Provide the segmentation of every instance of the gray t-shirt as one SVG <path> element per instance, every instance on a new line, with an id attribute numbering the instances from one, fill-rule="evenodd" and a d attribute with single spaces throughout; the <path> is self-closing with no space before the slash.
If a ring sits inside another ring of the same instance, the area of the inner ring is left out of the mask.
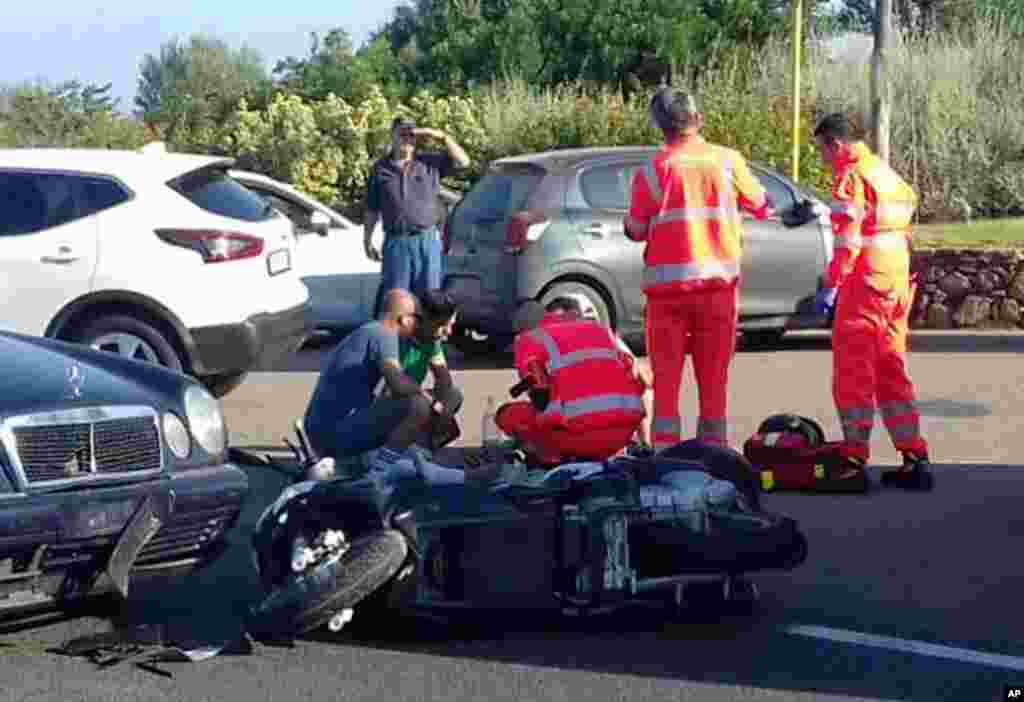
<path id="1" fill-rule="evenodd" d="M 373 402 L 375 389 L 383 377 L 382 367 L 384 362 L 389 359 L 399 362 L 399 339 L 397 334 L 389 330 L 378 321 L 371 321 L 356 329 L 343 339 L 325 362 L 305 416 L 305 428 L 311 439 L 314 434 L 331 435 L 336 429 L 337 423 L 353 410 L 367 407 Z"/>
<path id="2" fill-rule="evenodd" d="M 437 225 L 439 220 L 438 201 L 442 179 L 452 174 L 455 168 L 454 162 L 447 152 L 416 153 L 408 170 L 404 170 L 389 156 L 376 161 L 369 177 L 367 195 L 367 210 L 381 212 L 382 226 L 386 234 L 390 234 L 396 230 L 411 229 L 425 230 Z"/>

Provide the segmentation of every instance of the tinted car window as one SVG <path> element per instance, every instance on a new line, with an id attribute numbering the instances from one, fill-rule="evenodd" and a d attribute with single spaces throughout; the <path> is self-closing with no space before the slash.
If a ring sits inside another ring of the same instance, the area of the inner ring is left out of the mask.
<path id="1" fill-rule="evenodd" d="M 787 210 L 795 207 L 796 203 L 795 196 L 786 184 L 781 180 L 758 169 L 754 169 L 753 171 L 768 192 L 776 210 L 781 211 Z"/>
<path id="2" fill-rule="evenodd" d="M 0 177 L 0 235 L 13 235 L 33 233 L 65 224 L 89 213 L 81 211 L 79 205 L 80 195 L 77 191 L 77 177 L 68 175 L 25 173 L 2 173 Z"/>
<path id="3" fill-rule="evenodd" d="M 268 202 L 275 208 L 284 214 L 293 224 L 296 231 L 301 232 L 307 232 L 312 228 L 311 221 L 312 210 L 294 201 L 284 198 L 273 192 L 252 186 L 245 186 Z"/>
<path id="4" fill-rule="evenodd" d="M 76 180 L 79 187 L 79 208 L 81 216 L 86 216 L 110 208 L 128 200 L 131 194 L 120 185 L 113 181 L 101 178 L 83 177 Z"/>
<path id="5" fill-rule="evenodd" d="M 505 236 L 503 227 L 492 226 L 506 221 L 510 216 L 526 207 L 530 194 L 543 177 L 543 171 L 533 167 L 506 167 L 499 170 L 493 170 L 484 175 L 476 185 L 465 197 L 459 205 L 453 218 L 453 229 L 455 234 L 461 234 L 476 226 L 478 236 L 484 239 L 492 238 L 501 239 Z"/>
<path id="6" fill-rule="evenodd" d="M 630 200 L 632 171 L 636 166 L 630 165 L 618 164 L 593 168 L 583 173 L 580 179 L 580 184 L 583 196 L 591 207 L 603 209 L 622 210 L 628 210 Z"/>
<path id="7" fill-rule="evenodd" d="M 276 216 L 275 211 L 265 200 L 236 181 L 221 168 L 209 168 L 187 174 L 170 182 L 170 187 L 204 210 L 218 215 L 246 221 L 263 221 Z"/>

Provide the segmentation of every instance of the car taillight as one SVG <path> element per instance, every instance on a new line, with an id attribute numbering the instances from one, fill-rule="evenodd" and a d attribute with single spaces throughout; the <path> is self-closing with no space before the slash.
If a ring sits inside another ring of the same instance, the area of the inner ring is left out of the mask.
<path id="1" fill-rule="evenodd" d="M 266 242 L 260 237 L 235 232 L 215 230 L 169 229 L 159 229 L 154 231 L 160 239 L 170 244 L 194 250 L 201 255 L 205 263 L 212 263 L 241 260 L 261 256 Z"/>
<path id="2" fill-rule="evenodd" d="M 521 254 L 533 242 L 539 240 L 550 223 L 550 221 L 544 213 L 531 210 L 514 213 L 506 226 L 506 241 L 505 252 L 513 254 Z"/>

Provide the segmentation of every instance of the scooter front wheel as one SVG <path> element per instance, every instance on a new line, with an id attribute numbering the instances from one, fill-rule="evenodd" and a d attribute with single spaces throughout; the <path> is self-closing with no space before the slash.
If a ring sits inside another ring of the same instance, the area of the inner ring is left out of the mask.
<path id="1" fill-rule="evenodd" d="M 408 547 L 405 537 L 398 530 L 379 530 L 356 539 L 345 552 L 329 557 L 305 571 L 288 579 L 282 586 L 274 590 L 256 607 L 252 610 L 247 624 L 249 632 L 258 638 L 265 636 L 273 638 L 306 633 L 328 623 L 335 614 L 345 609 L 350 609 L 384 585 L 395 575 L 408 555 Z"/>

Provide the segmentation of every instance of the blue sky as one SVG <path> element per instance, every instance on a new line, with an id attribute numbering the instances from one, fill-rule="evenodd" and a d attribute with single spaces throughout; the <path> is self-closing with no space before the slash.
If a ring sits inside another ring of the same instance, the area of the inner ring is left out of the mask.
<path id="1" fill-rule="evenodd" d="M 244 44 L 260 51 L 269 70 L 281 57 L 307 55 L 311 30 L 322 34 L 336 25 L 345 28 L 352 36 L 357 47 L 391 15 L 401 0 L 300 0 L 296 2 L 275 2 L 271 0 L 179 0 L 160 5 L 174 9 L 156 10 L 156 4 L 142 0 L 105 0 L 91 5 L 79 0 L 44 0 L 38 3 L 22 0 L 8 0 L 0 14 L 0 83 L 13 83 L 41 78 L 54 82 L 75 78 L 85 83 L 113 83 L 111 94 L 121 98 L 120 109 L 132 110 L 139 65 L 146 53 L 158 54 L 161 43 L 176 36 L 183 38 L 195 33 L 213 34 L 237 48 Z"/>

